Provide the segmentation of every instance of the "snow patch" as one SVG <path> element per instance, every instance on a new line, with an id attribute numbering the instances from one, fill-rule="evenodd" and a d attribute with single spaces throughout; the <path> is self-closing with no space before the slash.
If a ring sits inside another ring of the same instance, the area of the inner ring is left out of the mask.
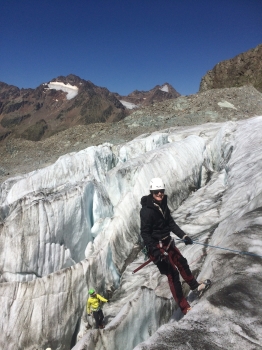
<path id="1" fill-rule="evenodd" d="M 161 88 L 159 89 L 164 92 L 169 92 L 169 90 L 168 85 L 165 85 Z"/>
<path id="2" fill-rule="evenodd" d="M 220 107 L 231 108 L 236 110 L 236 107 L 232 104 L 226 101 L 222 101 L 224 102 L 218 102 L 218 104 Z"/>
<path id="3" fill-rule="evenodd" d="M 50 82 L 51 83 L 47 84 L 49 88 L 50 89 L 61 90 L 67 93 L 67 100 L 69 100 L 75 97 L 78 93 L 78 88 L 77 86 L 73 86 L 70 84 L 65 84 L 61 82 Z"/>
<path id="4" fill-rule="evenodd" d="M 128 109 L 131 109 L 138 108 L 138 106 L 132 103 L 122 100 L 119 101 Z"/>

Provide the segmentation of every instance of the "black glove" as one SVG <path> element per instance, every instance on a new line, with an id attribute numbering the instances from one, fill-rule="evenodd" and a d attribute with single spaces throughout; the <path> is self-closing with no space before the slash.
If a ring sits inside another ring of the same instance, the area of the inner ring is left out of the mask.
<path id="1" fill-rule="evenodd" d="M 193 240 L 188 236 L 186 234 L 183 238 L 185 245 L 189 245 L 193 244 Z"/>
<path id="2" fill-rule="evenodd" d="M 152 253 L 152 254 L 154 258 L 153 262 L 155 263 L 153 264 L 156 264 L 160 262 L 161 260 L 161 253 L 159 249 L 157 248 L 153 248 Z"/>

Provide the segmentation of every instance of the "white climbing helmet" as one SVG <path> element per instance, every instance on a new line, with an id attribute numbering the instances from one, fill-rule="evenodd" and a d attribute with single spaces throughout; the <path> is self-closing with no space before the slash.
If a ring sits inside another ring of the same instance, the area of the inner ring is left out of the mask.
<path id="1" fill-rule="evenodd" d="M 150 191 L 152 190 L 156 190 L 165 189 L 165 185 L 162 180 L 161 178 L 153 178 L 152 180 L 151 178 L 150 185 Z"/>

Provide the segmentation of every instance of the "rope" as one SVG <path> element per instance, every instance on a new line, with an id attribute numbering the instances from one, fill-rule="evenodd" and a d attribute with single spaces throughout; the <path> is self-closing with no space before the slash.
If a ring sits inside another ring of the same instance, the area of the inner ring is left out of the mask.
<path id="1" fill-rule="evenodd" d="M 260 255 L 255 254 L 253 253 L 242 251 L 235 250 L 227 248 L 211 245 L 197 242 L 193 240 L 193 244 L 197 244 L 202 245 L 208 247 L 224 250 L 229 251 L 240 254 L 245 255 L 253 256 L 262 258 L 262 256 Z M 175 239 L 179 241 L 181 241 L 185 242 L 184 241 L 183 239 Z"/>

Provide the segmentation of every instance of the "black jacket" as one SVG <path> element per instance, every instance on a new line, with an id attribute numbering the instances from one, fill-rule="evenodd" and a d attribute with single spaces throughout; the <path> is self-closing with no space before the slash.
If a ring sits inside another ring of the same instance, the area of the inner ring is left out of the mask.
<path id="1" fill-rule="evenodd" d="M 141 203 L 142 207 L 140 212 L 141 224 L 140 231 L 141 229 L 141 235 L 143 239 L 145 244 L 148 248 L 150 250 L 156 246 L 160 240 L 170 235 L 170 230 L 175 234 L 180 238 L 181 238 L 185 235 L 184 231 L 180 229 L 171 216 L 170 211 L 167 205 L 167 196 L 165 195 L 161 203 L 161 207 L 157 206 L 153 201 L 153 197 L 150 193 L 150 195 L 141 197 Z"/>

